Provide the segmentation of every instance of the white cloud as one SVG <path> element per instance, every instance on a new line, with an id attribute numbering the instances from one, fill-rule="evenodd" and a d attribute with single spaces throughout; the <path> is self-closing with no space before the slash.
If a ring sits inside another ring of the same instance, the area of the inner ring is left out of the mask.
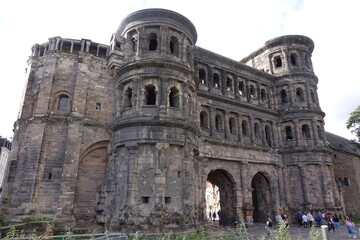
<path id="1" fill-rule="evenodd" d="M 58 36 L 78 39 L 87 38 L 93 41 L 107 44 L 112 34 L 125 16 L 136 10 L 153 7 L 164 8 L 176 11 L 185 16 L 193 22 L 198 32 L 198 40 L 197 45 L 235 60 L 239 60 L 262 46 L 268 40 L 281 35 L 294 34 L 307 35 L 315 41 L 315 49 L 312 57 L 315 72 L 319 78 L 318 90 L 322 108 L 326 113 L 326 130 L 348 138 L 352 137 L 349 131 L 345 129 L 345 123 L 350 113 L 360 102 L 360 86 L 357 72 L 358 66 L 357 58 L 360 54 L 360 49 L 357 45 L 360 41 L 358 24 L 360 20 L 358 12 L 360 1 L 355 0 L 339 1 L 332 0 L 326 1 L 307 0 L 301 1 L 291 0 L 254 0 L 192 1 L 188 0 L 178 1 L 169 1 L 113 0 L 97 2 L 91 1 L 72 1 L 68 0 L 58 1 L 35 0 L 31 1 L 5 1 L 0 8 L 0 77 L 1 81 L 0 98 L 2 104 L 0 120 L 0 134 L 9 138 L 12 134 L 11 130 L 13 123 L 16 119 L 25 77 L 26 60 L 30 54 L 31 44 L 46 42 L 49 37 Z"/>

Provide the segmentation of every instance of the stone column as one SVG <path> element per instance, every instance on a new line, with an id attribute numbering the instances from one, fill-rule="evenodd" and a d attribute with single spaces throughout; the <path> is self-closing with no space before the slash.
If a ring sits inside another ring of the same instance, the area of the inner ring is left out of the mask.
<path id="1" fill-rule="evenodd" d="M 294 132 L 296 141 L 296 145 L 299 145 L 301 140 L 300 139 L 301 134 L 300 131 L 299 126 L 300 128 L 299 124 L 299 120 L 297 119 L 295 119 L 293 120 L 294 124 L 294 129 L 295 127 Z"/>
<path id="2" fill-rule="evenodd" d="M 309 178 L 307 175 L 306 169 L 306 165 L 302 164 L 300 164 L 298 165 L 300 172 L 301 182 L 303 194 L 304 202 L 304 206 L 308 206 L 310 204 L 309 201 L 309 192 L 308 188 L 307 181 Z M 308 209 L 307 209 L 305 210 L 310 210 Z"/>
<path id="3" fill-rule="evenodd" d="M 316 145 L 318 145 L 319 141 L 319 137 L 318 135 L 316 123 L 316 119 L 312 119 L 311 122 L 312 128 L 312 132 L 315 146 Z"/>
<path id="4" fill-rule="evenodd" d="M 264 146 L 266 145 L 266 139 L 265 135 L 266 136 L 264 127 L 264 123 L 263 119 L 260 119 L 260 135 L 263 147 Z M 269 138 L 270 139 L 271 139 L 270 135 Z"/>
<path id="5" fill-rule="evenodd" d="M 71 42 L 70 53 L 74 52 L 73 51 L 74 42 L 72 40 Z"/>
<path id="6" fill-rule="evenodd" d="M 210 136 L 213 136 L 214 135 L 215 127 L 215 110 L 214 108 L 210 108 L 209 110 L 210 116 L 210 126 L 209 124 L 210 128 Z"/>
<path id="7" fill-rule="evenodd" d="M 169 30 L 168 27 L 162 26 L 160 26 L 160 36 L 161 34 L 160 41 L 161 41 L 160 44 L 160 51 L 161 55 L 166 55 L 168 51 L 168 45 L 167 43 L 169 42 L 168 35 Z"/>
<path id="8" fill-rule="evenodd" d="M 288 97 L 288 102 L 290 107 L 292 107 L 294 102 L 293 89 L 293 85 L 290 83 L 286 84 L 288 85 L 288 90 L 289 88 L 288 94 L 289 92 Z"/>
<path id="9" fill-rule="evenodd" d="M 249 175 L 248 177 L 248 170 L 249 166 L 247 162 L 241 162 L 240 165 L 241 181 L 243 193 L 243 202 L 242 206 L 243 208 L 245 221 L 249 224 L 253 224 L 253 209 L 252 198 L 251 179 Z"/>
<path id="10" fill-rule="evenodd" d="M 229 114 L 231 114 L 227 111 L 225 111 L 224 118 L 224 135 L 225 139 L 231 139 L 230 127 L 229 124 L 230 126 L 229 119 Z"/>
<path id="11" fill-rule="evenodd" d="M 242 119 L 241 114 L 237 113 L 237 117 L 238 129 L 238 140 L 239 140 L 241 144 L 243 144 L 243 140 L 242 127 Z"/>
<path id="12" fill-rule="evenodd" d="M 254 140 L 255 136 L 254 129 L 254 117 L 250 116 L 249 121 L 249 130 L 251 143 L 255 144 L 253 143 L 255 142 Z"/>

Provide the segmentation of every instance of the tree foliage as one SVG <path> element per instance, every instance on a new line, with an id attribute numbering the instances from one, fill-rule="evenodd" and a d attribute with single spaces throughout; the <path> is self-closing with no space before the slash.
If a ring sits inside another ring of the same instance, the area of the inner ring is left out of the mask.
<path id="1" fill-rule="evenodd" d="M 347 129 L 351 129 L 351 132 L 356 134 L 356 138 L 357 136 L 359 143 L 360 141 L 360 104 L 350 115 L 350 116 L 347 121 Z"/>

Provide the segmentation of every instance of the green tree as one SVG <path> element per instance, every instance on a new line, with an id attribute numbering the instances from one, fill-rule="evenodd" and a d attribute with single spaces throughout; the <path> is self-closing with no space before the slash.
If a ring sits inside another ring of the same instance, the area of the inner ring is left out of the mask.
<path id="1" fill-rule="evenodd" d="M 351 129 L 351 132 L 356 134 L 356 138 L 357 136 L 359 143 L 360 141 L 360 104 L 350 115 L 349 119 L 348 119 L 346 124 L 348 129 Z"/>

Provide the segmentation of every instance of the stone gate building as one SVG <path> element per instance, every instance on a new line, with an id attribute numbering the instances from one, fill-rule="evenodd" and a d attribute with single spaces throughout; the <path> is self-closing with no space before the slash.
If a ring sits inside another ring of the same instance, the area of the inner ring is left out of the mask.
<path id="1" fill-rule="evenodd" d="M 297 210 L 318 210 L 341 211 L 342 206 L 335 180 L 331 152 L 326 140 L 323 117 L 317 95 L 317 78 L 313 71 L 311 59 L 314 43 L 310 38 L 298 35 L 284 36 L 273 39 L 240 61 L 235 61 L 196 46 L 197 34 L 195 27 L 187 18 L 175 12 L 162 9 L 147 9 L 130 14 L 123 20 L 107 45 L 96 43 L 88 39 L 77 40 L 54 37 L 44 44 L 34 44 L 29 62 L 28 80 L 21 114 L 16 125 L 10 169 L 2 205 L 2 215 L 5 221 L 15 221 L 28 217 L 46 217 L 75 226 L 103 226 L 107 229 L 128 232 L 143 231 L 152 232 L 194 229 L 206 220 L 205 190 L 207 181 L 220 188 L 221 225 L 233 225 L 242 210 L 248 223 L 263 222 L 278 210 L 286 211 L 290 216 Z"/>

